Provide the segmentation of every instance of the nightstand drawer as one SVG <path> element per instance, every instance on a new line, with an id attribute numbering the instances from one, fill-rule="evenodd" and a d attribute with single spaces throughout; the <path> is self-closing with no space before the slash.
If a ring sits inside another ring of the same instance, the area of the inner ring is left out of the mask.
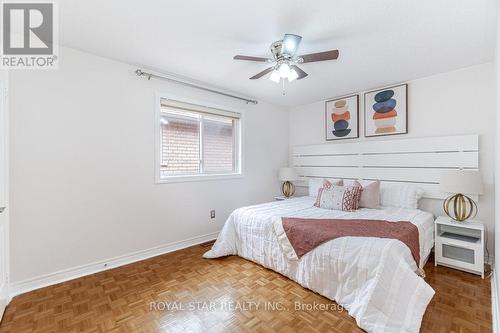
<path id="1" fill-rule="evenodd" d="M 468 270 L 478 272 L 482 272 L 484 263 L 483 262 L 483 257 L 481 254 L 481 249 L 476 246 L 471 245 L 467 246 L 461 246 L 456 244 L 456 242 L 446 241 L 440 241 L 436 243 L 436 259 L 439 264 L 452 265 L 450 266 L 459 267 Z"/>

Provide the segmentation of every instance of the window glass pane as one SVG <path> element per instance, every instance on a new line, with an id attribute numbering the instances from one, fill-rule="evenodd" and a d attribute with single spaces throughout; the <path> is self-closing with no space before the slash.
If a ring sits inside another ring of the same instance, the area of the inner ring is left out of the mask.
<path id="1" fill-rule="evenodd" d="M 161 176 L 169 176 L 189 174 L 196 174 L 200 172 L 200 144 L 199 129 L 200 123 L 198 119 L 194 118 L 193 119 L 161 116 L 161 168 L 160 170 Z"/>
<path id="2" fill-rule="evenodd" d="M 234 162 L 234 122 L 232 119 L 217 117 L 205 117 L 203 120 L 203 168 L 205 173 L 231 173 L 235 171 Z"/>
<path id="3" fill-rule="evenodd" d="M 220 114 L 205 112 L 202 106 L 193 106 L 201 109 L 191 109 L 162 104 L 159 121 L 160 137 L 160 164 L 159 177 L 166 179 L 170 177 L 223 174 L 231 174 L 239 172 L 240 168 L 239 153 L 240 138 L 239 130 L 240 114 L 228 112 L 224 113 L 222 109 Z"/>

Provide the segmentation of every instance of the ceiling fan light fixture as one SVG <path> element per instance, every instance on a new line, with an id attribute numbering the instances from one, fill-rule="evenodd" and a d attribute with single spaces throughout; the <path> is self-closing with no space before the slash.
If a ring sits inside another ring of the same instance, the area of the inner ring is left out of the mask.
<path id="1" fill-rule="evenodd" d="M 279 71 L 275 69 L 271 74 L 269 78 L 270 80 L 274 82 L 279 83 L 281 79 L 280 73 Z"/>
<path id="2" fill-rule="evenodd" d="M 290 69 L 288 77 L 288 81 L 291 82 L 295 80 L 299 77 L 299 75 L 293 68 L 291 69 Z"/>
<path id="3" fill-rule="evenodd" d="M 290 66 L 285 62 L 286 63 L 282 63 L 279 68 L 279 74 L 281 78 L 288 78 L 290 74 Z"/>
<path id="4" fill-rule="evenodd" d="M 272 43 L 270 49 L 273 58 L 237 55 L 233 58 L 237 60 L 244 60 L 258 62 L 264 62 L 273 63 L 269 67 L 253 76 L 249 79 L 255 80 L 270 74 L 269 79 L 277 83 L 283 83 L 284 88 L 286 81 L 291 82 L 297 80 L 302 80 L 309 75 L 297 65 L 302 64 L 320 62 L 338 59 L 340 53 L 337 49 L 307 54 L 297 54 L 302 38 L 301 36 L 292 34 L 285 34 L 283 40 L 278 40 Z"/>

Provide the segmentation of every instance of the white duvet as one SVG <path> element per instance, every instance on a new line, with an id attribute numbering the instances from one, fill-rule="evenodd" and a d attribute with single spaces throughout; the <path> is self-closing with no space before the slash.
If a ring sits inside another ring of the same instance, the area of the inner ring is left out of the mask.
<path id="1" fill-rule="evenodd" d="M 377 219 L 391 221 L 410 221 L 419 228 L 421 267 L 433 247 L 433 219 L 431 214 L 419 210 L 395 208 L 373 209 L 361 209 L 355 212 L 346 212 L 321 209 L 313 206 L 314 198 L 307 197 L 293 199 L 240 208 L 234 211 L 227 220 L 212 249 L 204 254 L 204 258 L 214 258 L 231 255 L 237 255 L 260 264 L 284 275 L 304 286 L 342 305 L 356 320 L 358 326 L 370 332 L 418 332 L 424 312 L 435 291 L 420 277 L 415 273 L 417 267 L 408 247 L 398 240 L 362 237 L 343 237 L 324 243 L 297 260 L 287 259 L 280 246 L 273 228 L 273 218 L 280 217 L 341 218 L 348 219 L 356 218 Z"/>

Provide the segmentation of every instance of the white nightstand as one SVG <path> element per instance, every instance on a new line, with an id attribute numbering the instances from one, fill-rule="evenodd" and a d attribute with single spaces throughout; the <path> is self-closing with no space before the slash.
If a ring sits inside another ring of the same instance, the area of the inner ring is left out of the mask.
<path id="1" fill-rule="evenodd" d="M 435 265 L 442 265 L 480 275 L 484 279 L 484 233 L 485 231 L 484 224 L 476 220 L 461 222 L 457 222 L 446 216 L 439 216 L 435 222 Z"/>
<path id="2" fill-rule="evenodd" d="M 293 197 L 277 196 L 273 198 L 275 199 L 273 200 L 277 201 L 281 201 L 296 198 L 292 196 Z"/>

